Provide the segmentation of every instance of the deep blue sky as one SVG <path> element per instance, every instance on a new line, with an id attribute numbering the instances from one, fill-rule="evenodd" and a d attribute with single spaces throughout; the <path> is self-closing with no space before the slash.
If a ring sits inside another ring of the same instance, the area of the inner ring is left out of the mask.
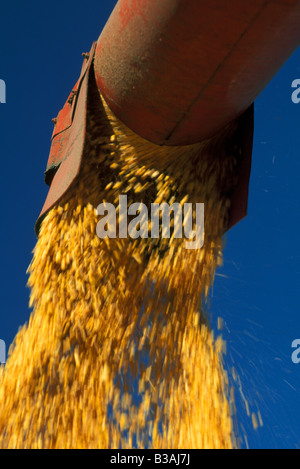
<path id="1" fill-rule="evenodd" d="M 299 243 L 299 211 L 300 191 L 299 184 L 300 104 L 293 104 L 291 82 L 300 78 L 300 50 L 298 49 L 282 68 L 256 101 L 255 136 L 249 200 L 249 216 L 228 232 L 226 244 L 224 266 L 217 273 L 210 309 L 214 324 L 219 315 L 225 320 L 224 335 L 227 341 L 226 365 L 230 371 L 234 365 L 240 378 L 242 391 L 249 402 L 250 410 L 256 412 L 259 408 L 265 425 L 257 431 L 253 430 L 251 420 L 247 417 L 240 391 L 236 391 L 239 427 L 245 429 L 250 447 L 261 448 L 294 448 L 300 446 L 300 365 L 294 365 L 291 360 L 291 342 L 300 336 L 299 298 L 300 262 Z M 93 41 L 97 39 L 116 1 L 107 0 L 82 2 L 66 0 L 50 2 L 12 0 L 1 4 L 0 55 L 0 78 L 7 82 L 7 104 L 0 104 L 0 151 L 2 165 L 0 175 L 2 226 L 0 237 L 2 256 L 0 276 L 0 338 L 10 344 L 19 328 L 29 318 L 27 279 L 26 272 L 35 243 L 34 224 L 45 199 L 47 189 L 43 181 L 53 127 L 51 118 L 56 116 L 79 75 L 82 61 L 81 52 L 89 51 Z"/>

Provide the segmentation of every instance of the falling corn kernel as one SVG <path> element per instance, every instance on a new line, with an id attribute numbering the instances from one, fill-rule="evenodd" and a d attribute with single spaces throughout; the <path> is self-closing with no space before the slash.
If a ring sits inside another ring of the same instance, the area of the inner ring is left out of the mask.
<path id="1" fill-rule="evenodd" d="M 257 418 L 255 414 L 256 413 L 252 413 L 252 421 L 253 429 L 256 430 L 258 429 L 258 423 Z"/>

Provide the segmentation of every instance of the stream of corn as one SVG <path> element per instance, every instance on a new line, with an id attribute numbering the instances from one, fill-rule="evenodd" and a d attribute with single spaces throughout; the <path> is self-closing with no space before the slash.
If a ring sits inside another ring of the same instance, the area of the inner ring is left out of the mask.
<path id="1" fill-rule="evenodd" d="M 11 348 L 6 366 L 0 368 L 0 448 L 177 448 L 235 448 L 237 444 L 233 424 L 234 399 L 223 365 L 224 340 L 215 337 L 205 316 L 205 303 L 214 280 L 215 269 L 222 263 L 223 240 L 230 203 L 230 191 L 236 181 L 236 157 L 210 141 L 184 147 L 156 146 L 135 135 L 113 116 L 99 96 L 95 96 L 88 117 L 88 136 L 80 175 L 66 194 L 43 220 L 29 269 L 30 305 L 33 309 L 29 322 L 19 331 Z M 185 249 L 185 239 L 167 238 L 100 238 L 95 234 L 98 221 L 97 206 L 104 201 L 117 205 L 121 194 L 127 194 L 129 204 L 136 203 L 205 203 L 205 242 L 201 249 Z M 99 113 L 100 101 L 104 106 Z"/>

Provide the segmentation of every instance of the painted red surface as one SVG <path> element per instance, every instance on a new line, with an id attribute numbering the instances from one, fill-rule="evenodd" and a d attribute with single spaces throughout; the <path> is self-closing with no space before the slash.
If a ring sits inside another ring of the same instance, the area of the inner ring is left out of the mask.
<path id="1" fill-rule="evenodd" d="M 246 215 L 253 135 L 253 102 L 300 42 L 300 0 L 253 0 L 249 2 L 238 0 L 211 0 L 206 2 L 198 0 L 119 0 L 98 41 L 93 46 L 89 58 L 84 61 L 80 77 L 58 118 L 54 131 L 46 175 L 51 183 L 50 189 L 37 226 L 37 230 L 42 217 L 65 193 L 79 173 L 85 140 L 89 71 L 94 67 L 98 88 L 117 117 L 139 135 L 157 144 L 180 145 L 195 143 L 215 135 L 231 122 L 235 120 L 240 128 L 234 142 L 241 149 L 239 182 L 232 196 L 232 204 L 228 229 Z M 73 100 L 69 100 L 75 90 L 76 94 Z"/>
<path id="2" fill-rule="evenodd" d="M 180 145 L 194 143 L 211 136 L 240 115 L 248 108 L 298 45 L 300 40 L 300 2 L 296 0 L 254 0 L 250 2 L 238 0 L 211 0 L 207 2 L 196 0 L 119 0 L 117 5 L 99 39 L 96 54 L 95 67 L 98 86 L 113 111 L 127 126 L 143 137 L 158 144 Z"/>
<path id="3" fill-rule="evenodd" d="M 54 131 L 50 153 L 47 168 L 48 172 L 53 166 L 57 168 L 52 180 L 46 200 L 36 225 L 36 233 L 38 233 L 41 221 L 45 215 L 59 200 L 68 189 L 78 175 L 80 170 L 85 140 L 86 134 L 87 108 L 88 104 L 88 86 L 91 68 L 93 60 L 96 43 L 94 43 L 90 53 L 89 60 L 85 59 L 79 80 L 78 93 L 71 105 L 67 101 L 63 109 L 69 110 L 65 113 L 59 114 L 57 124 Z M 69 113 L 68 119 L 71 119 L 71 124 L 66 128 L 62 129 L 66 121 L 65 116 Z M 61 129 L 61 132 L 57 133 L 57 129 Z M 62 114 L 62 121 L 59 120 Z"/>

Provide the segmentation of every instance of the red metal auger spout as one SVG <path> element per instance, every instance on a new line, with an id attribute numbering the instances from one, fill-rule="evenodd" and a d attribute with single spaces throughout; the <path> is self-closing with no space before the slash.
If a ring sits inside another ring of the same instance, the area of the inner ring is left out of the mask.
<path id="1" fill-rule="evenodd" d="M 233 195 L 229 227 L 237 222 L 246 215 L 252 146 L 253 128 L 253 102 L 300 43 L 300 0 L 255 0 L 248 2 L 237 0 L 212 0 L 208 2 L 196 0 L 119 0 L 101 35 L 85 58 L 81 76 L 58 117 L 52 139 L 52 145 L 45 179 L 51 186 L 37 226 L 37 230 L 44 215 L 62 196 L 79 173 L 85 137 L 88 86 L 90 71 L 94 68 L 97 85 L 107 103 L 118 118 L 139 135 L 159 145 L 184 145 L 199 142 L 215 135 L 231 122 L 238 121 L 243 150 L 239 184 Z"/>

